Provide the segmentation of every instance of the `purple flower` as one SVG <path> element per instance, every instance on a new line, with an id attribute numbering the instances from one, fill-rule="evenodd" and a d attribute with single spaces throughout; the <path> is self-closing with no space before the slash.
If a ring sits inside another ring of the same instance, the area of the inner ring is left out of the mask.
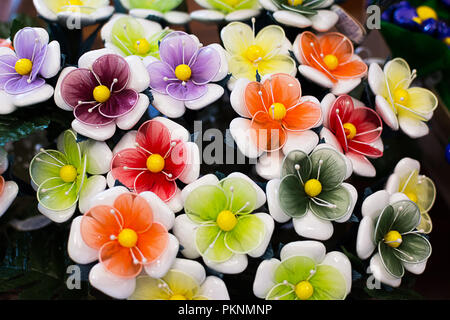
<path id="1" fill-rule="evenodd" d="M 65 102 L 73 108 L 75 118 L 81 122 L 88 125 L 105 125 L 111 123 L 117 118 L 124 115 L 133 110 L 138 102 L 139 96 L 137 91 L 127 87 L 130 76 L 130 68 L 126 60 L 120 56 L 115 54 L 107 54 L 98 58 L 92 65 L 92 69 L 80 68 L 76 69 L 69 72 L 62 81 L 61 86 L 61 95 Z"/>
<path id="2" fill-rule="evenodd" d="M 14 46 L 16 55 L 10 54 L 0 55 L 0 89 L 11 95 L 17 95 L 31 91 L 44 85 L 45 81 L 41 74 L 41 69 L 47 54 L 48 45 L 48 41 L 44 41 L 43 37 L 33 28 L 27 27 L 17 32 L 14 39 Z"/>
<path id="3" fill-rule="evenodd" d="M 148 65 L 147 69 L 150 75 L 150 88 L 160 93 L 168 95 L 177 100 L 194 100 L 203 96 L 208 90 L 206 84 L 210 82 L 217 74 L 221 65 L 221 59 L 219 53 L 213 48 L 208 46 L 200 48 L 200 44 L 193 38 L 189 35 L 183 32 L 172 32 L 161 41 L 159 53 L 161 61 L 156 61 Z"/>

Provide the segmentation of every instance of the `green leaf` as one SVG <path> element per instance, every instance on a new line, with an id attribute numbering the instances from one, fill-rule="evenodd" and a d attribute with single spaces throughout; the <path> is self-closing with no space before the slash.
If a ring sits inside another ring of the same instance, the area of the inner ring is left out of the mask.
<path id="1" fill-rule="evenodd" d="M 271 290 L 267 293 L 266 298 L 266 300 L 297 300 L 297 296 L 296 295 L 293 287 L 292 286 L 281 283 L 280 283 L 271 288 Z"/>
<path id="2" fill-rule="evenodd" d="M 396 257 L 401 260 L 408 263 L 419 263 L 424 261 L 428 259 L 431 254 L 431 245 L 427 239 L 420 235 L 416 234 L 408 234 L 403 236 L 402 237 L 402 243 L 398 248 L 394 248 L 393 252 Z"/>
<path id="3" fill-rule="evenodd" d="M 225 233 L 217 226 L 199 226 L 195 234 L 195 242 L 197 249 L 201 255 L 205 258 L 214 262 L 222 262 L 226 261 L 232 257 L 233 252 L 228 249 L 225 245 L 224 240 Z"/>
<path id="4" fill-rule="evenodd" d="M 188 196 L 185 202 L 185 212 L 191 220 L 197 223 L 203 223 L 209 221 L 215 222 L 219 213 L 227 208 L 228 202 L 227 198 L 224 192 L 220 187 L 211 185 L 204 185 L 206 186 L 201 186 L 193 190 Z"/>
<path id="5" fill-rule="evenodd" d="M 242 178 L 230 177 L 231 178 L 226 178 L 220 181 L 219 184 L 222 188 L 228 200 L 228 208 L 231 212 L 241 214 L 247 214 L 251 212 L 255 209 L 257 198 L 257 194 L 255 189 L 250 182 Z"/>
<path id="6" fill-rule="evenodd" d="M 314 151 L 310 156 L 312 166 L 312 170 L 310 178 L 314 178 L 320 181 L 322 185 L 322 188 L 324 191 L 333 189 L 340 185 L 343 181 L 345 177 L 346 173 L 346 164 L 344 159 L 338 152 L 328 148 L 324 148 Z M 320 172 L 318 171 L 320 166 Z"/>
<path id="7" fill-rule="evenodd" d="M 346 282 L 343 276 L 339 270 L 334 267 L 327 265 L 318 265 L 315 273 L 309 281 L 314 289 L 313 294 L 310 299 L 313 300 L 341 300 L 345 298 L 346 294 Z"/>
<path id="8" fill-rule="evenodd" d="M 381 240 L 378 244 L 378 251 L 380 255 L 381 259 L 382 262 L 387 272 L 393 276 L 393 277 L 400 278 L 404 275 L 404 269 L 403 265 L 399 259 L 398 259 L 394 253 L 394 249 L 383 242 Z"/>
<path id="9" fill-rule="evenodd" d="M 390 230 L 397 230 L 400 234 L 404 233 L 409 232 L 415 229 L 418 224 L 419 226 L 421 216 L 420 211 L 417 205 L 413 201 L 405 200 L 394 203 L 391 205 L 394 209 L 395 213 L 395 220 Z"/>
<path id="10" fill-rule="evenodd" d="M 312 167 L 311 162 L 307 154 L 302 151 L 298 150 L 293 150 L 287 154 L 283 161 L 281 177 L 285 177 L 287 175 L 292 174 L 298 176 L 298 172 L 300 172 L 300 175 L 304 183 L 309 179 L 311 173 Z M 294 169 L 297 164 L 299 166 L 299 170 Z"/>
<path id="11" fill-rule="evenodd" d="M 343 217 L 349 212 L 351 205 L 351 196 L 348 190 L 344 186 L 340 186 L 336 188 L 328 191 L 323 191 L 317 196 L 312 199 L 309 203 L 310 208 L 313 213 L 314 214 L 321 219 L 333 221 Z M 322 203 L 320 199 L 336 207 L 320 205 L 318 203 Z M 312 201 L 315 200 L 316 202 Z"/>
<path id="12" fill-rule="evenodd" d="M 387 205 L 383 210 L 379 216 L 377 222 L 375 226 L 374 239 L 373 239 L 375 244 L 383 240 L 385 235 L 390 231 L 395 219 L 395 214 L 394 209 L 391 205 Z"/>
<path id="13" fill-rule="evenodd" d="M 255 249 L 260 245 L 264 238 L 265 234 L 265 225 L 261 219 L 255 215 L 247 215 L 238 217 L 237 225 L 230 231 L 226 232 L 224 238 L 225 244 L 227 248 L 235 253 L 240 253 L 244 254 L 249 252 Z"/>
<path id="14" fill-rule="evenodd" d="M 302 256 L 293 256 L 281 262 L 281 264 L 277 267 L 275 271 L 274 278 L 275 282 L 280 283 L 287 282 L 294 285 L 309 278 L 311 274 L 311 271 L 316 271 L 316 265 L 314 260 L 308 257 Z"/>
<path id="15" fill-rule="evenodd" d="M 294 175 L 286 175 L 282 180 L 280 184 L 279 194 L 279 198 L 280 206 L 285 213 L 291 217 L 301 217 L 306 214 L 308 206 L 310 199 L 306 194 L 303 186 L 300 181 L 298 177 Z"/>

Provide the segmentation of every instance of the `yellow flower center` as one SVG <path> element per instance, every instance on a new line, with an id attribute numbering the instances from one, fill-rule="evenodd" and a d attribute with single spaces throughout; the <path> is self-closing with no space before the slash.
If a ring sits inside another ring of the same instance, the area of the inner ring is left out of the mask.
<path id="1" fill-rule="evenodd" d="M 417 14 L 422 21 L 426 20 L 430 18 L 437 20 L 438 18 L 437 13 L 431 7 L 427 6 L 420 6 L 416 8 L 416 10 Z"/>
<path id="2" fill-rule="evenodd" d="M 59 173 L 60 177 L 65 183 L 69 183 L 75 181 L 75 180 L 77 176 L 77 171 L 75 167 L 71 165 L 66 165 L 61 168 Z"/>
<path id="3" fill-rule="evenodd" d="M 394 102 L 402 105 L 406 105 L 408 101 L 409 97 L 409 94 L 406 89 L 399 88 L 394 91 L 393 96 Z"/>
<path id="4" fill-rule="evenodd" d="M 444 40 L 444 43 L 448 46 L 450 46 L 450 37 L 446 37 Z"/>
<path id="5" fill-rule="evenodd" d="M 413 17 L 412 20 L 418 24 L 420 24 L 418 25 L 422 24 L 422 20 L 418 17 Z"/>
<path id="6" fill-rule="evenodd" d="M 256 62 L 262 59 L 263 53 L 263 51 L 261 47 L 257 45 L 252 45 L 247 48 L 245 55 L 249 61 L 250 60 L 252 62 Z"/>
<path id="7" fill-rule="evenodd" d="M 20 59 L 16 61 L 15 66 L 15 70 L 18 74 L 22 75 L 26 75 L 30 73 L 32 70 L 33 63 L 28 59 Z"/>
<path id="8" fill-rule="evenodd" d="M 137 40 L 135 44 L 134 43 L 134 48 L 138 54 L 142 55 L 148 53 L 150 50 L 150 45 L 148 41 L 146 39 L 142 38 L 142 39 Z"/>
<path id="9" fill-rule="evenodd" d="M 292 6 L 302 5 L 303 4 L 303 0 L 288 0 L 288 4 Z"/>
<path id="10" fill-rule="evenodd" d="M 179 294 L 175 294 L 171 296 L 170 299 L 171 300 L 187 300 L 187 298 L 183 295 Z"/>
<path id="11" fill-rule="evenodd" d="M 286 110 L 285 106 L 281 103 L 275 102 L 277 103 L 272 104 L 271 109 L 269 112 L 271 117 L 275 120 L 282 120 L 286 115 Z"/>
<path id="12" fill-rule="evenodd" d="M 164 168 L 165 164 L 165 160 L 164 159 L 161 155 L 157 154 L 153 154 L 149 156 L 146 162 L 146 165 L 149 171 L 156 173 L 161 172 Z"/>
<path id="13" fill-rule="evenodd" d="M 355 137 L 356 133 L 357 133 L 356 128 L 352 123 L 344 123 L 343 126 L 347 139 L 351 140 L 352 139 Z"/>
<path id="14" fill-rule="evenodd" d="M 84 4 L 82 0 L 66 0 L 64 4 L 61 7 L 59 11 L 60 11 L 79 12 L 80 8 L 77 8 L 77 7 L 85 5 Z"/>
<path id="15" fill-rule="evenodd" d="M 96 102 L 103 103 L 105 102 L 110 98 L 111 94 L 109 88 L 103 85 L 98 85 L 100 86 L 96 86 L 93 91 L 93 96 Z"/>
<path id="16" fill-rule="evenodd" d="M 384 240 L 387 245 L 391 247 L 396 248 L 400 246 L 402 242 L 402 238 L 401 234 L 398 231 L 392 230 L 385 235 Z"/>
<path id="17" fill-rule="evenodd" d="M 306 194 L 311 197 L 314 197 L 320 194 L 322 190 L 322 186 L 319 180 L 315 179 L 310 179 L 305 183 L 304 188 Z"/>
<path id="18" fill-rule="evenodd" d="M 329 70 L 334 70 L 338 67 L 339 63 L 338 59 L 335 55 L 329 54 L 324 57 L 323 60 L 325 64 Z"/>
<path id="19" fill-rule="evenodd" d="M 232 7 L 234 7 L 238 5 L 239 3 L 240 5 L 241 0 L 225 0 L 222 2 L 224 2 L 228 5 Z"/>
<path id="20" fill-rule="evenodd" d="M 228 210 L 223 210 L 225 211 L 220 212 L 217 218 L 217 223 L 220 229 L 227 232 L 232 230 L 236 225 L 237 224 L 237 220 L 235 216 L 232 212 Z"/>
<path id="21" fill-rule="evenodd" d="M 408 198 L 412 201 L 416 203 L 417 203 L 418 199 L 416 194 L 412 192 L 407 192 L 405 193 Z"/>
<path id="22" fill-rule="evenodd" d="M 177 66 L 175 70 L 175 75 L 178 79 L 182 81 L 186 81 L 190 79 L 192 73 L 191 69 L 188 65 L 184 64 L 181 64 Z"/>
<path id="23" fill-rule="evenodd" d="M 133 230 L 128 228 L 124 228 L 119 234 L 118 237 L 118 241 L 120 245 L 127 248 L 131 248 L 135 246 L 137 242 L 138 238 L 138 237 L 137 233 Z"/>
<path id="24" fill-rule="evenodd" d="M 306 300 L 312 296 L 314 291 L 314 289 L 312 285 L 311 285 L 309 281 L 305 280 L 298 283 L 295 287 L 295 292 L 297 296 L 300 300 Z"/>

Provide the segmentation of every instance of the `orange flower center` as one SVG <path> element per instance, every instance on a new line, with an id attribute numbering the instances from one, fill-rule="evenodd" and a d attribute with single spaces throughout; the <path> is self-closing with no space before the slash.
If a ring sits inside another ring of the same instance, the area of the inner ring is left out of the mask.
<path id="1" fill-rule="evenodd" d="M 118 241 L 120 245 L 127 248 L 131 248 L 135 246 L 137 242 L 138 238 L 138 236 L 136 232 L 135 231 L 131 229 L 125 228 L 120 232 L 118 237 Z"/>
<path id="2" fill-rule="evenodd" d="M 269 111 L 271 117 L 275 120 L 281 120 L 285 117 L 287 112 L 285 106 L 281 103 L 275 102 L 277 103 L 272 104 L 272 105 Z"/>
<path id="3" fill-rule="evenodd" d="M 343 126 L 347 139 L 351 140 L 352 139 L 355 137 L 356 133 L 357 133 L 356 128 L 352 123 L 344 123 Z"/>
<path id="4" fill-rule="evenodd" d="M 329 70 L 334 70 L 338 67 L 339 63 L 338 59 L 335 55 L 329 54 L 324 57 L 323 60 L 325 64 Z"/>

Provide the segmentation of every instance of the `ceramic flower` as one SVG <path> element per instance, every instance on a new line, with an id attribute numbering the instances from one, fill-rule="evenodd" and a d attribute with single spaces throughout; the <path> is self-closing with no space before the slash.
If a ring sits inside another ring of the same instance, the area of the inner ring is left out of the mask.
<path id="1" fill-rule="evenodd" d="M 149 76 L 146 72 L 142 72 L 144 66 L 139 56 L 122 57 L 110 49 L 101 49 L 88 52 L 81 56 L 78 62 L 78 68 L 68 67 L 61 72 L 55 90 L 55 103 L 62 109 L 73 112 L 75 119 L 72 123 L 72 128 L 81 135 L 100 141 L 106 140 L 113 136 L 117 127 L 123 130 L 129 130 L 137 123 L 148 108 L 149 100 L 147 96 L 139 93 L 148 87 Z"/>
<path id="2" fill-rule="evenodd" d="M 206 175 L 184 188 L 182 192 L 184 203 L 185 214 L 177 216 L 174 227 L 174 233 L 183 247 L 182 254 L 189 259 L 194 259 L 201 256 L 208 267 L 222 273 L 233 274 L 239 273 L 245 270 L 247 266 L 247 254 L 253 257 L 259 257 L 264 253 L 270 240 L 274 227 L 273 219 L 267 213 L 251 213 L 256 209 L 262 206 L 265 202 L 265 193 L 252 180 L 243 174 L 235 172 L 220 181 L 212 174 Z"/>
<path id="3" fill-rule="evenodd" d="M 6 181 L 2 175 L 6 171 L 8 167 L 8 162 L 7 155 L 6 151 L 2 148 L 0 148 L 0 217 L 6 212 L 16 197 L 19 191 L 18 186 L 14 181 Z"/>
<path id="4" fill-rule="evenodd" d="M 165 20 L 168 24 L 180 25 L 188 23 L 190 21 L 190 17 L 188 13 L 173 10 L 181 4 L 183 0 L 118 0 L 129 12 L 130 15 L 140 18 L 155 20 Z"/>
<path id="5" fill-rule="evenodd" d="M 311 27 L 319 32 L 325 32 L 332 28 L 338 21 L 339 17 L 335 12 L 325 9 L 330 7 L 334 2 L 334 0 L 259 0 L 260 4 L 267 10 L 273 13 L 273 18 L 278 22 L 285 25 L 300 28 L 304 28 Z"/>
<path id="6" fill-rule="evenodd" d="M 71 259 L 80 264 L 86 264 L 98 261 L 90 271 L 89 280 L 92 286 L 112 297 L 119 299 L 125 299 L 132 295 L 136 287 L 136 277 L 145 274 L 151 277 L 160 278 L 165 276 L 175 260 L 179 247 L 178 240 L 168 232 L 172 227 L 174 219 L 174 213 L 153 192 L 144 192 L 140 194 L 130 193 L 124 186 L 110 188 L 91 199 L 89 209 L 83 216 L 76 217 L 72 222 L 68 244 L 68 252 Z"/>
<path id="7" fill-rule="evenodd" d="M 264 77 L 262 82 L 250 81 L 246 79 L 238 79 L 230 97 L 231 106 L 241 116 L 232 120 L 230 124 L 230 132 L 242 154 L 250 158 L 257 158 L 261 156 L 256 166 L 257 173 L 265 179 L 270 179 L 279 177 L 282 158 L 293 148 L 299 148 L 308 153 L 318 144 L 318 136 L 310 129 L 321 124 L 321 111 L 318 100 L 311 96 L 302 96 L 301 86 L 297 79 L 287 74 L 278 73 Z"/>
<path id="8" fill-rule="evenodd" d="M 52 22 L 58 22 L 69 29 L 78 28 L 98 23 L 106 20 L 114 13 L 114 7 L 110 5 L 110 0 L 33 0 L 33 3 L 39 15 L 43 17 L 43 18 Z"/>
<path id="9" fill-rule="evenodd" d="M 275 73 L 286 73 L 295 76 L 296 72 L 295 63 L 288 52 L 293 48 L 291 44 L 287 39 L 283 30 L 280 26 L 272 25 L 267 26 L 261 30 L 255 35 L 254 19 L 252 19 L 253 24 L 253 28 L 241 22 L 233 22 L 224 27 L 221 31 L 221 38 L 228 55 L 228 60 L 229 70 L 232 75 L 233 80 L 244 78 L 255 82 L 257 71 L 262 76 Z M 233 87 L 233 81 L 229 86 Z"/>
<path id="10" fill-rule="evenodd" d="M 204 22 L 239 21 L 247 20 L 260 14 L 261 9 L 258 0 L 195 0 L 201 7 L 206 9 L 192 11 L 190 15 L 193 20 L 206 21 Z"/>
<path id="11" fill-rule="evenodd" d="M 177 118 L 184 114 L 185 108 L 197 110 L 206 106 L 220 98 L 225 91 L 220 85 L 212 83 L 222 80 L 228 74 L 228 68 L 223 50 L 219 45 L 214 44 L 203 47 L 195 36 L 178 31 L 170 33 L 160 42 L 159 53 L 161 61 L 155 59 L 146 59 L 147 70 L 150 75 L 150 87 L 154 98 L 153 105 L 162 113 L 171 118 Z"/>
<path id="12" fill-rule="evenodd" d="M 158 117 L 142 124 L 138 131 L 127 134 L 114 150 L 114 157 L 111 162 L 111 177 L 113 181 L 117 180 L 128 188 L 138 193 L 150 190 L 165 202 L 176 212 L 182 210 L 182 204 L 180 198 L 180 192 L 175 181 L 179 180 L 187 184 L 197 180 L 200 171 L 199 152 L 197 145 L 192 142 L 188 142 L 189 134 L 186 129 L 168 119 Z"/>
<path id="13" fill-rule="evenodd" d="M 347 37 L 340 33 L 332 32 L 317 36 L 310 32 L 306 31 L 298 35 L 293 45 L 294 53 L 297 59 L 301 64 L 298 68 L 301 75 L 323 87 L 330 88 L 332 93 L 336 95 L 348 93 L 360 84 L 362 78 L 366 75 L 367 67 L 360 57 L 354 54 L 353 44 Z"/>
<path id="14" fill-rule="evenodd" d="M 420 222 L 420 211 L 417 205 L 408 198 L 405 194 L 397 193 L 390 195 L 385 189 L 372 194 L 364 200 L 361 211 L 363 218 L 360 223 L 358 231 L 356 247 L 358 256 L 362 259 L 368 259 L 376 249 L 370 261 L 370 269 L 374 277 L 381 282 L 393 287 L 398 287 L 404 274 L 405 269 L 415 274 L 421 274 L 425 269 L 427 260 L 431 254 L 431 245 L 427 239 L 419 234 L 421 230 L 415 231 Z"/>
<path id="15" fill-rule="evenodd" d="M 321 105 L 324 116 L 323 128 L 320 133 L 320 137 L 324 139 L 326 143 L 330 144 L 345 155 L 351 161 L 353 168 L 353 172 L 361 176 L 372 177 L 376 175 L 376 169 L 367 158 L 380 158 L 383 154 L 384 146 L 381 138 L 382 128 L 382 123 L 380 117 L 374 110 L 364 106 L 359 102 L 346 95 L 341 95 L 336 98 L 333 94 L 329 94 L 322 100 Z"/>
<path id="16" fill-rule="evenodd" d="M 46 79 L 54 77 L 60 71 L 60 47 L 58 41 L 53 41 L 49 43 L 49 35 L 44 29 L 27 27 L 18 31 L 14 37 L 14 51 L 8 47 L 0 47 L 0 99 L 2 103 L 0 107 L 0 114 L 7 114 L 13 112 L 16 108 L 36 104 L 48 100 L 53 94 L 54 90 L 52 86 L 46 83 Z"/>
<path id="17" fill-rule="evenodd" d="M 319 144 L 310 155 L 298 150 L 294 150 L 287 154 L 282 165 L 281 179 L 270 180 L 266 188 L 268 200 L 269 211 L 274 220 L 281 223 L 286 222 L 292 218 L 295 231 L 302 237 L 323 240 L 329 239 L 333 233 L 333 222 L 344 223 L 350 218 L 357 200 L 357 191 L 351 184 L 343 182 L 345 178 L 349 176 L 349 169 L 343 156 L 329 145 Z"/>
<path id="18" fill-rule="evenodd" d="M 80 211 L 84 213 L 87 209 L 90 198 L 106 188 L 106 180 L 101 174 L 106 173 L 109 169 L 107 164 L 112 157 L 112 153 L 108 146 L 104 143 L 88 140 L 77 144 L 77 138 L 74 132 L 67 130 L 60 137 L 57 150 L 42 150 L 31 160 L 29 171 L 33 187 L 37 190 L 38 210 L 50 219 L 58 223 L 66 222 L 75 212 L 78 202 Z"/>
<path id="19" fill-rule="evenodd" d="M 101 34 L 102 39 L 105 43 L 105 47 L 113 50 L 118 54 L 125 56 L 136 55 L 142 58 L 149 56 L 159 58 L 159 41 L 171 31 L 167 28 L 163 30 L 160 24 L 145 19 L 135 18 L 122 14 L 116 14 L 102 27 Z"/>
<path id="20" fill-rule="evenodd" d="M 263 299 L 272 300 L 343 300 L 351 292 L 352 276 L 352 271 L 351 264 L 347 257 L 342 253 L 337 251 L 326 253 L 325 247 L 322 243 L 315 241 L 297 241 L 286 244 L 280 251 L 280 257 L 281 261 L 275 258 L 261 262 L 257 270 L 253 286 L 253 291 L 256 296 Z"/>
<path id="21" fill-rule="evenodd" d="M 420 163 L 416 160 L 406 157 L 398 162 L 394 170 L 393 174 L 390 175 L 385 187 L 385 190 L 391 194 L 399 192 L 404 194 L 419 207 L 421 215 L 420 223 L 417 227 L 418 230 L 422 230 L 423 233 L 430 233 L 432 229 L 432 222 L 428 213 L 431 209 L 434 203 L 436 195 L 436 189 L 432 180 L 424 175 L 419 175 L 420 169 Z"/>
<path id="22" fill-rule="evenodd" d="M 227 288 L 223 280 L 214 276 L 210 276 L 206 277 L 206 273 L 204 267 L 196 261 L 177 258 L 171 268 L 164 277 L 157 279 L 144 275 L 139 276 L 136 280 L 136 288 L 134 292 L 128 299 L 131 300 L 230 300 Z"/>
<path id="23" fill-rule="evenodd" d="M 11 41 L 8 37 L 8 39 L 1 39 L 0 37 L 0 47 L 6 47 L 12 49 L 10 50 L 14 50 L 14 48 L 12 46 Z"/>
<path id="24" fill-rule="evenodd" d="M 403 132 L 412 138 L 418 138 L 428 134 L 429 129 L 425 122 L 431 119 L 438 104 L 436 96 L 430 91 L 426 89 L 418 87 L 411 87 L 412 82 L 416 76 L 416 69 L 411 72 L 407 62 L 401 58 L 396 58 L 385 64 L 383 71 L 377 63 L 370 64 L 368 80 L 372 91 L 376 96 L 375 102 L 377 111 L 380 115 L 385 123 L 395 131 L 400 127 Z"/>

